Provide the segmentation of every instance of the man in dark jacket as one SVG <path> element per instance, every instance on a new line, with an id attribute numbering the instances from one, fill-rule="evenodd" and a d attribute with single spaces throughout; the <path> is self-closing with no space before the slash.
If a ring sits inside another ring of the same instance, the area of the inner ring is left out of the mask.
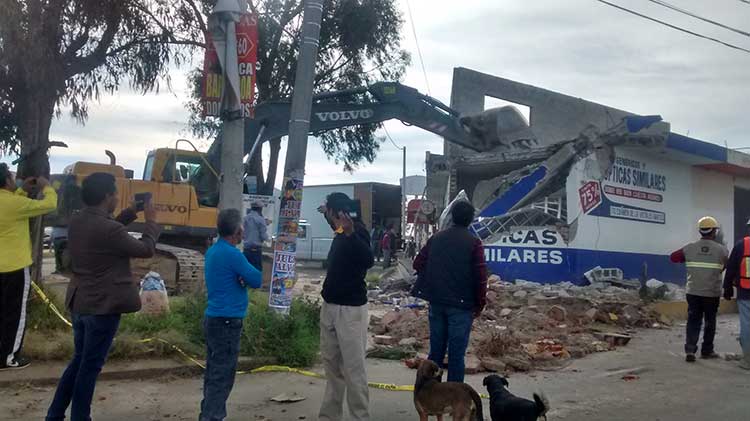
<path id="1" fill-rule="evenodd" d="M 486 303 L 487 271 L 482 243 L 468 231 L 468 227 L 473 220 L 475 209 L 470 203 L 462 201 L 453 205 L 452 216 L 454 226 L 438 233 L 431 237 L 414 260 L 413 267 L 418 272 L 418 280 L 414 289 L 414 295 L 429 301 L 430 345 L 429 359 L 442 367 L 446 352 L 448 352 L 448 381 L 464 382 L 465 363 L 464 359 L 474 318 L 478 317 Z"/>
<path id="2" fill-rule="evenodd" d="M 750 370 L 750 236 L 747 236 L 737 242 L 733 248 L 726 266 L 726 270 L 723 285 L 724 293 L 723 295 L 726 300 L 731 300 L 734 294 L 735 286 L 737 290 L 737 302 L 739 311 L 740 325 L 740 343 L 743 353 L 743 357 L 739 365 L 741 369 Z M 747 225 L 750 229 L 750 220 Z"/>
<path id="3" fill-rule="evenodd" d="M 319 414 L 319 421 L 338 421 L 345 420 L 369 421 L 369 395 L 365 365 L 365 355 L 367 339 L 368 311 L 365 277 L 368 269 L 373 266 L 374 260 L 370 245 L 370 236 L 359 215 L 354 214 L 356 207 L 351 199 L 343 193 L 332 193 L 326 199 L 326 204 L 320 208 L 335 234 L 328 256 L 328 268 L 322 291 L 323 303 L 320 315 L 321 354 L 327 380 L 325 393 Z M 343 403 L 345 395 L 350 414 L 343 418 Z"/>
<path id="4" fill-rule="evenodd" d="M 145 225 L 140 241 L 129 235 L 126 226 L 137 218 L 134 207 L 126 209 L 114 220 L 111 215 L 120 201 L 114 176 L 106 173 L 93 173 L 82 182 L 81 194 L 85 208 L 72 218 L 69 227 L 68 241 L 73 276 L 67 289 L 66 304 L 72 315 L 75 351 L 73 358 L 62 375 L 53 400 L 47 412 L 47 421 L 64 420 L 67 407 L 71 405 L 71 420 L 89 420 L 91 403 L 98 375 L 102 368 L 119 325 L 121 314 L 136 312 L 141 308 L 138 283 L 131 273 L 130 257 L 147 258 L 153 256 L 160 229 L 155 221 L 156 213 L 150 201 L 145 204 Z"/>

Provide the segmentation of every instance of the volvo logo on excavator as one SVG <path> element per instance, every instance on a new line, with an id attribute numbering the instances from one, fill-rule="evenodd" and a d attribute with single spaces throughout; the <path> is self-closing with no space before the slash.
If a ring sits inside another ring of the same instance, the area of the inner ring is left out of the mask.
<path id="1" fill-rule="evenodd" d="M 175 213 L 173 212 L 182 213 L 187 213 L 188 210 L 186 206 L 182 205 L 160 204 L 156 203 L 154 206 L 155 210 L 160 212 L 164 212 Z"/>
<path id="2" fill-rule="evenodd" d="M 321 122 L 331 121 L 340 121 L 355 120 L 368 119 L 374 117 L 374 111 L 371 109 L 364 109 L 360 110 L 337 111 L 319 112 L 314 113 Z"/>

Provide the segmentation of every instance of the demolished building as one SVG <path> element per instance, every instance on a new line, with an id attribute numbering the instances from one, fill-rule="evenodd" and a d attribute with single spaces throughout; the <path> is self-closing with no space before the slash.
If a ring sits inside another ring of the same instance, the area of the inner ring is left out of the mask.
<path id="1" fill-rule="evenodd" d="M 454 72 L 451 107 L 467 115 L 483 112 L 486 97 L 492 97 L 529 107 L 529 123 L 511 107 L 494 120 L 472 123 L 490 125 L 502 134 L 503 145 L 490 153 L 476 153 L 445 142 L 445 155 L 427 154 L 427 198 L 439 205 L 446 206 L 460 191 L 464 191 L 481 213 L 471 228 L 485 243 L 486 257 L 490 270 L 505 280 L 522 279 L 546 283 L 583 280 L 586 273 L 598 268 L 617 269 L 626 278 L 648 277 L 681 284 L 685 281 L 684 266 L 670 263 L 668 253 L 697 238 L 695 223 L 703 215 L 713 215 L 722 225 L 723 240 L 729 247 L 745 233 L 745 222 L 750 214 L 750 155 L 670 132 L 668 125 L 655 116 L 646 117 L 539 88 L 457 67 Z"/>

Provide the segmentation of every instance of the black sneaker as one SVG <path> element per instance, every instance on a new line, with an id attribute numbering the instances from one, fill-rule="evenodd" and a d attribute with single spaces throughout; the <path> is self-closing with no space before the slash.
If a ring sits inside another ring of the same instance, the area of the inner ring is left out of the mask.
<path id="1" fill-rule="evenodd" d="M 27 358 L 20 356 L 14 358 L 10 364 L 4 364 L 0 365 L 0 371 L 5 370 L 16 370 L 25 368 L 29 366 L 31 362 Z"/>
<path id="2" fill-rule="evenodd" d="M 694 354 L 687 354 L 685 358 L 685 361 L 691 363 L 696 362 L 696 358 Z"/>
<path id="3" fill-rule="evenodd" d="M 715 352 L 710 352 L 712 353 L 704 354 L 702 353 L 700 358 L 703 359 L 719 359 L 720 357 L 720 355 Z"/>

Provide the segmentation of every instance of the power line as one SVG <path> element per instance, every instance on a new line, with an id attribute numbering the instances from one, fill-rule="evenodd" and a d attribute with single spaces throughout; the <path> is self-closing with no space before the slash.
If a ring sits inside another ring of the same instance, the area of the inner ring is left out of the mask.
<path id="1" fill-rule="evenodd" d="M 402 151 L 403 147 L 398 146 L 394 140 L 393 140 L 384 124 L 382 127 L 391 143 L 392 143 L 394 147 Z"/>
<path id="2" fill-rule="evenodd" d="M 428 95 L 432 96 L 426 70 L 417 35 L 411 9 L 409 0 L 406 0 L 407 9 L 410 23 L 412 30 L 422 70 L 425 81 L 426 86 Z"/>
<path id="3" fill-rule="evenodd" d="M 722 41 L 718 39 L 697 33 L 657 19 L 609 2 L 604 0 L 595 0 L 601 3 L 605 4 L 623 11 L 637 16 L 660 24 L 685 33 L 718 43 L 727 47 L 748 53 L 750 53 L 750 50 L 739 46 Z"/>
<path id="4" fill-rule="evenodd" d="M 648 0 L 651 2 L 670 9 L 689 16 L 700 20 L 720 27 L 734 32 L 742 35 L 750 37 L 750 33 L 721 23 L 707 18 L 702 17 L 691 12 L 661 0 Z M 746 3 L 750 4 L 750 0 L 745 0 Z"/>

